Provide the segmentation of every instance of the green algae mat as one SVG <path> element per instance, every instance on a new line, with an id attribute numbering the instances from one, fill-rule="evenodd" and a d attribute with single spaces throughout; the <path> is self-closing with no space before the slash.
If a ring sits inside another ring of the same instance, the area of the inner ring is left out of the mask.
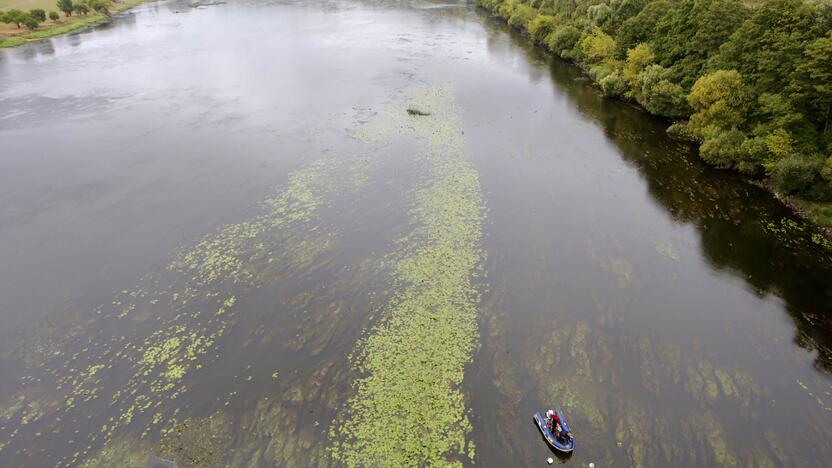
<path id="1" fill-rule="evenodd" d="M 352 133 L 360 154 L 318 159 L 290 173 L 286 184 L 261 203 L 254 216 L 223 226 L 177 253 L 164 270 L 146 275 L 136 287 L 124 290 L 80 320 L 67 336 L 45 336 L 18 351 L 32 369 L 25 379 L 33 383 L 51 381 L 58 392 L 20 391 L 3 410 L 4 422 L 17 422 L 23 427 L 54 420 L 53 434 L 61 434 L 64 422 L 96 421 L 90 434 L 55 461 L 56 466 L 142 466 L 149 455 L 164 455 L 190 466 L 212 466 L 219 462 L 297 465 L 311 455 L 323 463 L 382 466 L 443 463 L 458 464 L 475 456 L 469 413 L 461 387 L 464 370 L 478 344 L 477 311 L 480 293 L 474 281 L 484 262 L 481 243 L 484 202 L 477 175 L 467 159 L 451 90 L 426 86 L 396 97 L 375 118 Z M 358 279 L 377 277 L 383 289 L 372 328 L 354 328 L 343 338 L 335 338 L 354 322 L 368 323 L 357 311 L 345 311 L 337 296 L 364 290 L 368 286 L 342 281 L 329 296 L 304 279 L 329 265 L 343 234 L 332 222 L 333 208 L 343 196 L 356 197 L 379 177 L 377 168 L 403 157 L 414 172 L 400 196 L 408 207 L 398 230 L 404 235 L 389 240 L 387 252 L 373 254 L 331 276 Z M 281 368 L 257 369 L 247 363 L 206 408 L 193 411 L 189 406 L 217 367 L 242 346 L 247 352 L 274 347 L 273 336 L 280 336 L 287 368 L 293 352 L 317 354 L 334 340 L 353 351 L 348 356 L 328 355 L 313 368 L 310 378 Z M 268 315 L 254 321 L 241 303 L 257 291 L 280 287 L 281 282 L 298 283 L 301 292 L 289 296 L 284 307 L 306 314 L 267 333 Z M 311 406 L 322 406 L 341 415 L 331 422 L 309 424 L 293 407 L 299 400 Z M 251 408 L 238 392 L 255 385 L 265 386 Z M 321 380 L 353 389 L 343 394 L 319 391 Z M 405 110 L 412 104 L 430 110 L 430 115 L 411 115 Z M 13 445 L 18 429 L 0 444 L 0 452 Z M 238 424 L 248 429 L 237 433 L 232 428 Z M 109 417 L 94 417 L 105 408 Z M 320 442 L 330 437 L 329 451 Z M 401 429 L 391 434 L 390 424 Z"/>
<path id="2" fill-rule="evenodd" d="M 334 458 L 351 466 L 372 466 L 457 465 L 466 459 L 473 462 L 475 447 L 467 437 L 471 430 L 465 399 L 460 387 L 465 367 L 478 343 L 477 311 L 480 295 L 472 280 L 484 260 L 481 244 L 484 203 L 477 173 L 466 159 L 461 128 L 450 91 L 441 88 L 416 92 L 410 97 L 419 108 L 429 110 L 429 115 L 407 114 L 415 117 L 399 125 L 403 132 L 415 136 L 424 147 L 417 157 L 428 169 L 430 176 L 413 194 L 414 202 L 410 212 L 415 230 L 400 241 L 401 249 L 390 257 L 395 292 L 382 311 L 383 318 L 361 342 L 351 358 L 361 376 L 354 384 L 355 392 L 345 410 L 347 417 L 334 427 L 330 435 L 335 439 Z"/>

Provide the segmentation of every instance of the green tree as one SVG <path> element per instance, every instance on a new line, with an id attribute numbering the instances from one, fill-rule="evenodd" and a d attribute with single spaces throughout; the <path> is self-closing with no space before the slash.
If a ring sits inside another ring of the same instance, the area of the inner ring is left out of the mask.
<path id="1" fill-rule="evenodd" d="M 824 133 L 830 132 L 830 120 L 832 116 L 832 31 L 826 36 L 816 39 L 808 44 L 803 53 L 803 60 L 799 62 L 793 74 L 790 86 L 794 99 L 799 102 L 815 125 Z"/>
<path id="2" fill-rule="evenodd" d="M 18 29 L 24 24 L 26 20 L 29 15 L 26 13 L 18 9 L 11 9 L 2 14 L 2 22 L 9 24 L 15 24 Z"/>
<path id="3" fill-rule="evenodd" d="M 614 30 L 618 29 L 625 21 L 639 14 L 645 7 L 649 3 L 648 0 L 609 0 L 609 4 L 612 10 L 612 17 L 609 27 Z"/>
<path id="4" fill-rule="evenodd" d="M 712 133 L 707 136 L 700 147 L 700 154 L 701 158 L 710 164 L 720 167 L 727 168 L 733 166 L 738 156 L 741 152 L 745 137 L 743 133 L 735 129 L 719 130 Z"/>
<path id="5" fill-rule="evenodd" d="M 87 0 L 88 6 L 97 12 L 104 14 L 108 16 L 110 15 L 110 10 L 111 4 L 109 0 Z"/>
<path id="6" fill-rule="evenodd" d="M 55 11 L 50 11 L 49 14 L 49 19 L 54 22 L 55 22 L 59 21 L 60 17 L 58 13 Z"/>
<path id="7" fill-rule="evenodd" d="M 669 69 L 668 76 L 671 81 L 679 83 L 688 90 L 700 75 L 708 59 L 717 53 L 719 48 L 749 15 L 749 10 L 738 0 L 682 0 L 677 7 L 669 11 L 656 26 L 653 47 L 657 63 Z"/>
<path id="8" fill-rule="evenodd" d="M 536 17 L 536 11 L 528 5 L 519 2 L 513 4 L 513 7 L 507 21 L 512 28 L 519 29 L 527 28 L 528 24 Z"/>
<path id="9" fill-rule="evenodd" d="M 607 3 L 601 3 L 588 7 L 587 12 L 587 16 L 593 25 L 606 29 L 612 21 L 613 11 Z"/>
<path id="10" fill-rule="evenodd" d="M 627 83 L 620 72 L 616 70 L 601 79 L 599 83 L 605 95 L 612 97 L 619 97 L 624 96 L 628 89 Z"/>
<path id="11" fill-rule="evenodd" d="M 754 172 L 762 166 L 770 170 L 778 160 L 801 153 L 809 154 L 817 151 L 817 147 L 813 144 L 804 144 L 814 140 L 813 136 L 805 137 L 806 122 L 802 115 L 794 111 L 791 101 L 782 95 L 765 93 L 757 98 L 757 102 L 747 119 L 752 135 L 743 145 L 742 158 L 739 165 L 740 170 L 747 172 Z"/>
<path id="12" fill-rule="evenodd" d="M 758 97 L 756 105 L 749 117 L 752 132 L 756 135 L 765 135 L 779 128 L 786 129 L 792 131 L 796 130 L 804 120 L 804 116 L 800 113 L 796 112 L 791 100 L 781 94 L 773 93 L 764 93 Z"/>
<path id="13" fill-rule="evenodd" d="M 673 83 L 667 79 L 667 70 L 663 67 L 657 64 L 653 64 L 646 67 L 643 72 L 639 75 L 641 83 L 641 89 L 638 98 L 640 104 L 649 112 L 654 115 L 675 116 L 683 116 L 688 114 L 688 110 L 685 102 L 685 91 L 677 84 Z"/>
<path id="14" fill-rule="evenodd" d="M 604 32 L 598 27 L 594 27 L 591 34 L 587 35 L 581 41 L 580 46 L 580 50 L 584 59 L 590 63 L 596 63 L 605 62 L 613 59 L 615 50 L 615 42 L 613 38 Z"/>
<path id="15" fill-rule="evenodd" d="M 57 0 L 56 7 L 66 15 L 67 17 L 72 15 L 73 10 L 73 5 L 72 0 Z"/>
<path id="16" fill-rule="evenodd" d="M 744 121 L 747 97 L 742 75 L 735 70 L 720 70 L 700 77 L 693 86 L 687 99 L 688 103 L 695 113 L 691 117 L 690 125 L 693 132 L 703 138 L 721 130 L 737 129 Z"/>
<path id="17" fill-rule="evenodd" d="M 544 43 L 547 37 L 554 31 L 558 24 L 557 19 L 553 16 L 545 15 L 541 14 L 536 16 L 529 24 L 528 31 L 531 37 L 538 43 Z"/>
<path id="18" fill-rule="evenodd" d="M 559 14 L 566 18 L 571 18 L 577 7 L 576 0 L 551 0 L 551 8 L 554 13 Z"/>
<path id="19" fill-rule="evenodd" d="M 629 88 L 628 97 L 641 100 L 641 79 L 640 75 L 646 67 L 653 63 L 655 57 L 649 45 L 642 43 L 627 51 L 627 57 L 623 69 L 623 78 Z"/>
<path id="20" fill-rule="evenodd" d="M 41 9 L 33 9 L 29 11 L 29 15 L 30 15 L 35 18 L 40 22 L 42 22 L 46 21 L 46 14 L 45 10 Z"/>
<path id="21" fill-rule="evenodd" d="M 23 19 L 23 23 L 27 28 L 31 30 L 35 30 L 38 26 L 40 23 L 39 18 L 27 13 L 25 15 Z"/>
<path id="22" fill-rule="evenodd" d="M 625 20 L 620 28 L 616 37 L 617 46 L 616 51 L 618 58 L 624 58 L 628 50 L 640 43 L 646 43 L 650 41 L 654 38 L 656 24 L 667 14 L 672 7 L 671 3 L 665 0 L 659 0 L 648 3 L 637 15 Z"/>
<path id="23" fill-rule="evenodd" d="M 581 36 L 581 32 L 574 26 L 570 24 L 567 24 L 556 29 L 547 39 L 547 45 L 550 50 L 556 54 L 565 58 L 576 58 L 573 52 Z"/>
<path id="24" fill-rule="evenodd" d="M 721 46 L 719 53 L 712 57 L 708 65 L 709 70 L 736 70 L 742 75 L 749 87 L 752 95 L 757 96 L 766 92 L 776 93 L 789 83 L 789 79 L 799 63 L 804 60 L 803 53 L 805 44 L 821 36 L 822 22 L 817 20 L 817 8 L 811 3 L 801 0 L 767 0 L 754 11 L 753 15 L 739 27 L 726 43 Z"/>
<path id="25" fill-rule="evenodd" d="M 827 184 L 827 190 L 832 189 L 832 156 L 829 156 L 825 161 L 821 167 L 820 174 Z"/>
<path id="26" fill-rule="evenodd" d="M 808 190 L 812 185 L 819 171 L 818 162 L 805 158 L 795 156 L 791 156 L 778 161 L 772 173 L 772 177 L 778 187 L 789 193 L 794 193 Z"/>
<path id="27" fill-rule="evenodd" d="M 89 8 L 86 4 L 82 3 L 77 3 L 73 5 L 73 12 L 74 12 L 79 15 L 85 15 L 89 13 Z"/>

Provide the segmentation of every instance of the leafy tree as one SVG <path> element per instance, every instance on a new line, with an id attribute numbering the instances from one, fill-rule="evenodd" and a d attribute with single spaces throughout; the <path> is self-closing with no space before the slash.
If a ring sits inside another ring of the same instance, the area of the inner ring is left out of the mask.
<path id="1" fill-rule="evenodd" d="M 521 3 L 516 3 L 513 7 L 512 11 L 508 18 L 508 23 L 512 28 L 519 29 L 526 28 L 529 23 L 533 20 L 536 15 L 536 11 L 529 6 Z"/>
<path id="2" fill-rule="evenodd" d="M 37 28 L 40 23 L 39 18 L 34 16 L 31 14 L 24 14 L 23 23 L 28 29 L 33 30 Z"/>
<path id="3" fill-rule="evenodd" d="M 705 139 L 700 147 L 700 155 L 707 163 L 720 167 L 731 167 L 734 163 L 738 154 L 740 153 L 745 137 L 743 133 L 735 129 L 719 130 L 708 135 Z"/>
<path id="4" fill-rule="evenodd" d="M 29 11 L 29 15 L 30 15 L 35 18 L 40 22 L 42 22 L 46 21 L 46 14 L 45 10 L 41 9 L 33 9 Z"/>
<path id="5" fill-rule="evenodd" d="M 832 155 L 826 159 L 821 168 L 820 173 L 821 177 L 827 182 L 828 189 L 832 189 Z"/>
<path id="6" fill-rule="evenodd" d="M 571 18 L 577 7 L 576 0 L 551 0 L 551 8 L 554 13 L 562 15 L 567 18 Z"/>
<path id="7" fill-rule="evenodd" d="M 752 16 L 739 27 L 726 43 L 722 45 L 718 54 L 712 57 L 708 66 L 709 70 L 728 69 L 737 70 L 747 82 L 753 95 L 759 95 L 766 92 L 776 92 L 789 83 L 789 79 L 799 63 L 803 60 L 804 44 L 820 36 L 816 7 L 811 3 L 801 0 L 767 0 L 755 10 Z"/>
<path id="8" fill-rule="evenodd" d="M 60 17 L 58 13 L 55 11 L 50 11 L 49 14 L 49 19 L 54 22 L 55 22 L 59 21 Z"/>
<path id="9" fill-rule="evenodd" d="M 601 63 L 591 66 L 589 70 L 589 74 L 595 82 L 600 83 L 605 78 L 617 70 L 615 64 L 607 62 L 601 62 Z"/>
<path id="10" fill-rule="evenodd" d="M 753 149 L 748 151 L 749 156 L 755 156 L 755 160 L 760 161 L 768 167 L 776 160 L 792 154 L 813 154 L 818 152 L 817 133 L 813 126 L 805 119 L 803 114 L 796 111 L 792 100 L 782 94 L 764 93 L 757 98 L 756 106 L 752 107 L 746 123 L 754 136 L 749 142 Z M 781 150 L 788 147 L 789 151 Z"/>
<path id="11" fill-rule="evenodd" d="M 529 24 L 528 31 L 536 43 L 544 43 L 547 37 L 554 31 L 558 24 L 557 19 L 553 16 L 540 14 L 536 16 Z"/>
<path id="12" fill-rule="evenodd" d="M 680 84 L 688 90 L 701 74 L 708 59 L 718 52 L 720 46 L 742 23 L 749 15 L 749 10 L 738 0 L 682 0 L 677 7 L 671 10 L 657 23 L 655 31 L 656 38 L 653 43 L 656 62 L 669 69 L 669 79 Z"/>
<path id="13" fill-rule="evenodd" d="M 609 4 L 612 9 L 612 15 L 610 27 L 613 29 L 618 29 L 622 23 L 640 13 L 645 7 L 649 3 L 648 0 L 609 0 Z"/>
<path id="14" fill-rule="evenodd" d="M 599 27 L 594 27 L 592 33 L 586 36 L 581 40 L 580 49 L 582 55 L 589 63 L 597 63 L 607 61 L 613 59 L 615 48 L 615 42 L 613 38 L 605 33 Z"/>
<path id="15" fill-rule="evenodd" d="M 693 86 L 691 91 L 687 98 L 688 103 L 695 112 L 692 116 L 690 124 L 693 132 L 701 137 L 705 137 L 720 130 L 734 129 L 743 123 L 747 99 L 742 75 L 735 70 L 720 70 L 713 73 L 700 77 Z"/>
<path id="16" fill-rule="evenodd" d="M 97 12 L 102 13 L 108 16 L 110 15 L 109 9 L 111 6 L 110 0 L 87 0 L 88 6 Z"/>
<path id="17" fill-rule="evenodd" d="M 624 96 L 628 89 L 627 83 L 620 72 L 616 70 L 601 79 L 599 83 L 603 91 L 606 96 L 617 97 Z"/>
<path id="18" fill-rule="evenodd" d="M 18 29 L 24 24 L 26 20 L 29 15 L 26 13 L 18 9 L 11 9 L 2 14 L 2 21 L 7 24 L 15 24 Z"/>
<path id="19" fill-rule="evenodd" d="M 616 55 L 620 58 L 624 58 L 628 50 L 640 43 L 646 43 L 653 39 L 656 25 L 669 11 L 672 7 L 670 2 L 663 0 L 657 0 L 649 3 L 635 16 L 624 21 L 619 30 L 616 39 L 617 44 Z"/>
<path id="20" fill-rule="evenodd" d="M 794 145 L 794 138 L 787 130 L 779 128 L 767 134 L 756 136 L 745 141 L 738 156 L 738 168 L 744 172 L 755 172 L 759 167 L 767 168 L 770 172 L 782 159 L 801 157 L 796 151 Z"/>
<path id="21" fill-rule="evenodd" d="M 72 15 L 74 4 L 73 6 L 72 0 L 57 0 L 56 7 L 61 11 L 68 17 Z"/>
<path id="22" fill-rule="evenodd" d="M 832 119 L 832 31 L 830 33 L 809 43 L 804 50 L 803 59 L 798 63 L 792 78 L 790 88 L 793 93 L 794 99 L 800 103 L 802 108 L 807 110 L 806 114 L 823 133 L 830 132 L 830 119 Z"/>
<path id="23" fill-rule="evenodd" d="M 791 100 L 780 94 L 764 93 L 757 98 L 757 104 L 749 118 L 752 122 L 751 129 L 755 135 L 764 135 L 780 128 L 791 130 L 795 130 L 803 120 L 804 116 L 795 111 Z"/>
<path id="24" fill-rule="evenodd" d="M 570 52 L 575 48 L 581 36 L 581 32 L 574 26 L 570 24 L 567 24 L 556 29 L 547 39 L 547 45 L 550 50 L 556 54 L 568 58 L 574 58 L 574 54 Z"/>
<path id="25" fill-rule="evenodd" d="M 809 159 L 793 156 L 779 160 L 773 171 L 772 176 L 777 186 L 789 193 L 801 192 L 810 188 L 819 172 L 818 163 Z"/>
<path id="26" fill-rule="evenodd" d="M 588 7 L 587 12 L 587 16 L 594 26 L 605 28 L 612 20 L 613 12 L 612 8 L 605 3 L 601 3 Z"/>
<path id="27" fill-rule="evenodd" d="M 663 66 L 653 64 L 646 67 L 644 71 L 639 75 L 641 82 L 641 88 L 639 98 L 639 103 L 649 112 L 656 115 L 675 116 L 682 116 L 688 113 L 687 107 L 685 104 L 685 91 L 677 84 L 673 83 L 666 79 L 667 71 Z"/>
<path id="28" fill-rule="evenodd" d="M 85 15 L 89 13 L 89 8 L 86 4 L 82 3 L 77 3 L 73 5 L 73 12 L 74 12 L 79 15 Z"/>
<path id="29" fill-rule="evenodd" d="M 641 95 L 641 80 L 640 75 L 647 66 L 653 63 L 655 57 L 649 45 L 642 43 L 627 51 L 627 57 L 623 69 L 623 78 L 630 90 L 628 94 L 630 98 L 640 99 Z"/>

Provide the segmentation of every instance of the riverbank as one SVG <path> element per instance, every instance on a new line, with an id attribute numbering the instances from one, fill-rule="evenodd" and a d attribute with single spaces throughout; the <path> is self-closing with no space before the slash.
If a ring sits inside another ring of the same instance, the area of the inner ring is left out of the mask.
<path id="1" fill-rule="evenodd" d="M 757 44 L 756 26 L 786 12 L 800 11 L 800 20 L 812 23 L 816 10 L 801 10 L 802 0 L 769 0 L 755 7 L 716 0 L 703 5 L 688 0 L 674 5 L 659 0 L 621 6 L 601 4 L 589 8 L 530 3 L 514 0 L 478 0 L 476 4 L 539 47 L 580 68 L 606 96 L 634 104 L 651 114 L 667 118 L 674 123 L 667 130 L 674 136 L 692 140 L 700 145 L 699 157 L 712 166 L 739 171 L 760 187 L 766 188 L 807 221 L 819 227 L 830 240 L 832 235 L 832 132 L 816 108 L 823 99 L 811 94 L 817 87 L 813 57 L 828 44 L 822 30 L 803 25 L 796 19 L 785 25 L 775 24 L 770 28 L 801 32 L 802 47 L 788 57 L 789 66 L 762 63 L 765 53 L 786 53 L 783 44 L 772 42 Z M 730 16 L 726 24 L 714 25 L 703 13 Z M 704 34 L 712 38 L 700 47 L 688 47 Z M 761 68 L 785 84 L 775 88 Z"/>
<path id="2" fill-rule="evenodd" d="M 17 47 L 26 43 L 60 35 L 105 23 L 111 20 L 112 16 L 123 12 L 140 4 L 152 0 L 126 0 L 121 3 L 113 3 L 109 15 L 101 13 L 95 13 L 83 16 L 65 17 L 59 22 L 49 22 L 50 24 L 32 31 L 24 30 L 18 33 L 16 32 L 4 36 L 0 36 L 0 49 Z M 7 9 L 4 4 L 0 11 L 3 11 Z"/>

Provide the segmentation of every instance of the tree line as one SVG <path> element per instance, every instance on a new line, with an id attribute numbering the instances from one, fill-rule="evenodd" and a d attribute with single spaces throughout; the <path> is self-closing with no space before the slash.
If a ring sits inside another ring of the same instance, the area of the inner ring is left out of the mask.
<path id="1" fill-rule="evenodd" d="M 606 95 L 636 101 L 650 113 L 678 119 L 667 131 L 700 142 L 700 156 L 709 163 L 759 177 L 771 177 L 780 189 L 811 200 L 832 201 L 832 17 L 832 3 L 828 0 L 767 0 L 753 8 L 737 0 L 475 0 L 480 5 L 562 58 L 573 60 L 584 66 Z"/>
<path id="2" fill-rule="evenodd" d="M 56 8 L 68 17 L 73 14 L 80 15 L 86 15 L 93 11 L 110 16 L 110 12 L 111 4 L 110 0 L 79 0 L 75 2 L 71 0 L 58 0 L 56 4 Z M 24 26 L 31 30 L 35 30 L 39 25 L 47 20 L 47 14 L 44 9 L 32 9 L 27 12 L 17 9 L 11 9 L 4 12 L 0 12 L 0 22 L 7 24 L 15 24 L 17 28 Z M 60 14 L 56 11 L 49 11 L 48 17 L 53 23 L 57 23 L 60 19 Z"/>

